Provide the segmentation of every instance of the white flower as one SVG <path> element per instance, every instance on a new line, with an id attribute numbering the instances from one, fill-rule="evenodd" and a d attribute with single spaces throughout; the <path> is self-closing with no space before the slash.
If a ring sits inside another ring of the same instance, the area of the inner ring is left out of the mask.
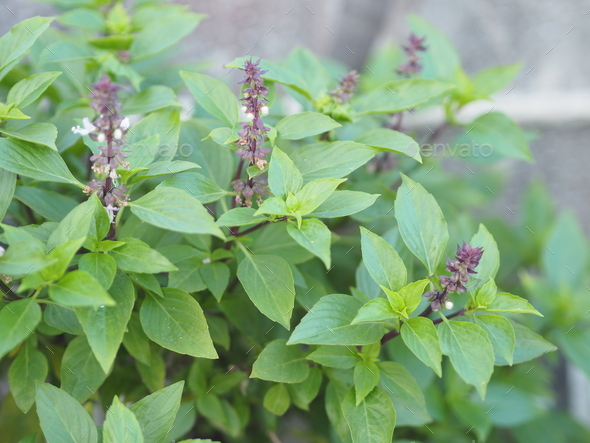
<path id="1" fill-rule="evenodd" d="M 246 113 L 248 108 L 246 106 L 242 106 L 241 109 L 243 113 Z"/>
<path id="2" fill-rule="evenodd" d="M 448 310 L 452 309 L 454 305 L 452 301 L 447 300 L 447 302 L 446 300 L 443 307 Z"/>
<path id="3" fill-rule="evenodd" d="M 130 121 L 128 117 L 125 117 L 122 121 L 120 125 L 120 128 L 125 130 L 130 128 Z"/>
<path id="4" fill-rule="evenodd" d="M 0 257 L 2 257 L 4 255 L 5 251 L 5 249 L 4 248 L 0 246 Z"/>
<path id="5" fill-rule="evenodd" d="M 268 115 L 269 113 L 269 107 L 267 106 L 262 106 L 260 110 L 261 114 L 264 116 Z"/>
<path id="6" fill-rule="evenodd" d="M 97 137 L 97 141 L 100 143 L 103 143 L 106 139 L 106 137 L 104 133 L 99 133 Z"/>
<path id="7" fill-rule="evenodd" d="M 109 205 L 105 207 L 106 211 L 107 211 L 110 223 L 112 223 L 114 219 L 115 215 L 115 214 L 119 209 L 119 208 L 110 204 Z"/>
<path id="8" fill-rule="evenodd" d="M 252 120 L 254 118 L 254 114 L 252 113 L 246 113 L 246 116 L 247 118 Z"/>
<path id="9" fill-rule="evenodd" d="M 206 257 L 206 258 L 202 260 L 202 263 L 206 264 L 211 263 L 211 259 L 210 257 Z"/>
<path id="10" fill-rule="evenodd" d="M 96 130 L 96 127 L 90 122 L 88 118 L 83 118 L 83 123 L 84 127 L 82 129 L 80 126 L 72 127 L 72 132 L 76 134 L 85 135 L 87 135 Z"/>
<path id="11" fill-rule="evenodd" d="M 113 137 L 118 140 L 122 138 L 122 130 L 118 128 L 114 130 Z"/>
<path id="12" fill-rule="evenodd" d="M 116 169 L 112 168 L 109 174 L 109 175 L 111 179 L 115 180 L 120 177 L 119 176 L 117 173 Z"/>

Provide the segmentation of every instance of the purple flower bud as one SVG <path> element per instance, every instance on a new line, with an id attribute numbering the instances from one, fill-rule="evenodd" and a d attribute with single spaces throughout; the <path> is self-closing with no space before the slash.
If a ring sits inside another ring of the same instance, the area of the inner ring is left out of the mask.
<path id="1" fill-rule="evenodd" d="M 328 93 L 333 97 L 335 101 L 341 104 L 348 102 L 353 95 L 356 89 L 357 83 L 358 85 L 360 75 L 354 70 L 343 77 L 340 81 L 339 86 L 335 89 Z"/>
<path id="2" fill-rule="evenodd" d="M 397 74 L 407 77 L 420 73 L 422 69 L 422 65 L 420 64 L 421 56 L 419 53 L 427 50 L 427 47 L 423 43 L 426 37 L 419 37 L 412 33 L 409 37 L 409 44 L 402 46 L 407 58 L 407 64 L 401 64 L 397 70 Z"/>

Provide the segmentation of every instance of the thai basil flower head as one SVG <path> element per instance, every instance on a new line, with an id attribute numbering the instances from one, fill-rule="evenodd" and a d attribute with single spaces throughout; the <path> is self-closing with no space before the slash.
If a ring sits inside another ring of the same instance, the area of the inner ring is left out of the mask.
<path id="1" fill-rule="evenodd" d="M 360 77 L 360 76 L 355 69 L 346 75 L 342 77 L 340 81 L 339 86 L 335 89 L 329 92 L 330 96 L 339 104 L 343 104 L 349 101 L 354 94 Z"/>
<path id="2" fill-rule="evenodd" d="M 270 152 L 270 148 L 262 148 L 266 135 L 270 128 L 266 127 L 261 118 L 269 113 L 267 102 L 268 88 L 264 86 L 264 82 L 261 75 L 267 72 L 259 67 L 260 59 L 255 62 L 251 60 L 246 61 L 242 69 L 245 73 L 244 78 L 240 83 L 246 86 L 243 90 L 243 96 L 240 100 L 243 104 L 242 109 L 249 121 L 240 123 L 241 129 L 238 133 L 240 138 L 236 141 L 237 149 L 236 154 L 242 157 L 242 162 L 246 162 L 251 166 L 256 165 L 260 170 L 264 169 L 267 162 L 264 157 Z M 231 183 L 236 194 L 236 202 L 250 207 L 254 196 L 260 204 L 262 200 L 260 195 L 268 193 L 265 179 L 255 178 L 247 181 L 236 179 Z"/>
<path id="3" fill-rule="evenodd" d="M 122 206 L 126 206 L 129 198 L 126 194 L 127 187 L 122 185 L 117 186 L 116 182 L 120 177 L 117 173 L 117 168 L 128 168 L 129 164 L 123 159 L 127 156 L 122 151 L 123 140 L 129 129 L 129 119 L 122 116 L 119 112 L 121 108 L 121 102 L 118 96 L 119 86 L 111 81 L 105 74 L 98 83 L 94 84 L 89 97 L 92 98 L 91 107 L 100 115 L 91 123 L 86 117 L 83 121 L 84 128 L 77 127 L 71 128 L 74 133 L 84 135 L 89 135 L 91 139 L 100 143 L 98 147 L 99 152 L 91 156 L 90 160 L 94 163 L 92 168 L 98 178 L 91 181 L 83 192 L 88 193 L 95 193 L 104 203 L 112 222 L 116 211 Z"/>
<path id="4" fill-rule="evenodd" d="M 403 45 L 404 52 L 407 58 L 407 64 L 401 64 L 397 70 L 397 74 L 409 77 L 415 74 L 419 74 L 422 70 L 422 66 L 420 63 L 421 57 L 420 52 L 424 52 L 428 49 L 423 43 L 426 37 L 419 37 L 412 33 L 409 35 L 409 45 Z"/>

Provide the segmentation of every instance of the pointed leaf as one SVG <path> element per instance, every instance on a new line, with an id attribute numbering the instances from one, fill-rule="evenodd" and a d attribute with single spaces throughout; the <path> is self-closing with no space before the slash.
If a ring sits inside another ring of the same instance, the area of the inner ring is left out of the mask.
<path id="1" fill-rule="evenodd" d="M 251 378 L 255 378 L 282 383 L 299 383 L 304 381 L 307 377 L 309 373 L 309 367 L 306 361 L 305 356 L 296 346 L 286 346 L 286 339 L 277 339 L 268 344 L 259 355 L 253 366 L 252 371 Z"/>

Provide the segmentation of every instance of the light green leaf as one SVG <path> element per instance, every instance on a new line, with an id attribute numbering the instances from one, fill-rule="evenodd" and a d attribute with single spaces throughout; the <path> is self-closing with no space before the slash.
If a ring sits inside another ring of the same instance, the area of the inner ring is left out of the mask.
<path id="1" fill-rule="evenodd" d="M 377 154 L 379 150 L 362 144 L 349 141 L 341 141 L 329 143 L 317 143 L 305 146 L 298 149 L 291 155 L 291 158 L 297 168 L 301 173 L 305 183 L 315 179 L 330 178 L 340 178 L 349 174 L 366 163 Z"/>
<path id="2" fill-rule="evenodd" d="M 7 129 L 1 128 L 0 133 L 8 137 L 40 145 L 45 146 L 57 152 L 55 141 L 58 134 L 57 129 L 54 125 L 47 123 L 33 123 L 33 124 L 17 129 Z"/>
<path id="3" fill-rule="evenodd" d="M 32 75 L 16 83 L 10 90 L 6 98 L 6 103 L 11 103 L 18 108 L 24 108 L 36 100 L 53 82 L 57 77 L 61 75 L 61 72 L 46 72 Z"/>
<path id="4" fill-rule="evenodd" d="M 38 383 L 36 387 L 36 405 L 42 431 L 48 443 L 98 443 L 98 435 L 96 427 L 88 412 L 73 398 L 64 391 L 46 383 Z"/>
<path id="5" fill-rule="evenodd" d="M 513 360 L 513 355 L 516 342 L 514 329 L 510 321 L 503 317 L 496 315 L 478 315 L 474 317 L 475 323 L 484 329 L 487 334 L 493 346 L 495 352 L 498 354 L 512 366 Z"/>
<path id="6" fill-rule="evenodd" d="M 157 279 L 153 274 L 137 273 L 133 273 L 129 272 L 128 275 L 132 281 L 141 287 L 150 291 L 162 297 L 163 295 L 160 284 Z"/>
<path id="7" fill-rule="evenodd" d="M 291 335 L 288 344 L 292 345 L 300 343 L 306 344 L 355 346 L 371 344 L 381 340 L 384 333 L 384 327 L 379 323 L 374 323 L 350 325 L 363 303 L 351 296 L 338 294 L 323 296 L 304 317 Z"/>
<path id="8" fill-rule="evenodd" d="M 268 214 L 280 216 L 285 215 L 291 215 L 291 210 L 285 201 L 277 197 L 271 197 L 264 200 L 264 201 L 255 212 L 254 214 L 256 217 L 263 216 L 263 214 Z"/>
<path id="9" fill-rule="evenodd" d="M 81 188 L 86 187 L 81 183 L 72 175 L 63 159 L 57 152 L 46 146 L 38 145 L 12 138 L 0 138 L 0 162 L 3 168 L 18 174 L 38 180 L 72 184 Z"/>
<path id="10" fill-rule="evenodd" d="M 344 190 L 342 191 L 337 190 L 317 208 L 311 213 L 307 215 L 322 218 L 333 218 L 342 217 L 354 214 L 363 210 L 372 205 L 379 196 L 379 194 L 369 194 L 362 192 Z"/>
<path id="11" fill-rule="evenodd" d="M 296 346 L 286 346 L 286 339 L 277 339 L 268 344 L 259 355 L 253 366 L 252 371 L 251 378 L 255 378 L 282 383 L 298 383 L 302 382 L 308 377 L 309 371 L 309 367 L 306 361 L 304 353 Z"/>
<path id="12" fill-rule="evenodd" d="M 219 262 L 215 262 L 211 263 L 206 263 L 199 267 L 199 272 L 203 280 L 218 302 L 220 301 L 228 285 L 230 276 L 230 269 L 225 263 Z"/>
<path id="13" fill-rule="evenodd" d="M 59 17 L 59 21 L 65 25 L 72 26 L 99 31 L 104 31 L 106 26 L 104 16 L 99 10 L 95 10 L 88 8 L 83 8 L 81 7 L 67 11 Z"/>
<path id="14" fill-rule="evenodd" d="M 278 198 L 285 199 L 289 193 L 296 194 L 301 188 L 303 184 L 303 179 L 301 174 L 287 154 L 286 154 L 277 147 L 272 150 L 272 156 L 269 167 L 268 177 L 268 181 L 271 192 Z"/>
<path id="15" fill-rule="evenodd" d="M 515 64 L 495 66 L 481 70 L 472 78 L 473 88 L 472 95 L 474 99 L 484 99 L 489 98 L 490 95 L 500 90 L 513 81 L 522 67 L 522 63 L 515 63 Z"/>
<path id="16" fill-rule="evenodd" d="M 287 226 L 287 231 L 291 237 L 298 242 L 302 246 L 311 252 L 322 260 L 327 269 L 330 269 L 331 263 L 330 245 L 331 241 L 331 232 L 321 220 L 313 219 L 307 219 L 302 221 L 300 229 L 294 224 L 289 223 Z"/>
<path id="17" fill-rule="evenodd" d="M 180 381 L 154 393 L 145 397 L 130 407 L 130 409 L 135 415 L 141 427 L 145 443 L 163 443 L 173 424 L 179 408 L 184 384 L 184 381 Z"/>
<path id="18" fill-rule="evenodd" d="M 480 284 L 484 284 L 491 278 L 495 278 L 500 265 L 500 256 L 497 244 L 493 237 L 484 225 L 480 223 L 478 231 L 471 239 L 470 244 L 473 247 L 483 247 L 483 254 L 478 266 L 476 268 L 477 273 L 475 277 L 480 280 Z"/>
<path id="19" fill-rule="evenodd" d="M 141 306 L 140 315 L 141 323 L 145 332 L 150 339 L 164 347 L 178 353 L 205 358 L 217 358 L 217 353 L 214 347 L 209 333 L 209 329 L 202 309 L 195 299 L 183 291 L 171 288 L 164 288 L 164 299 L 149 294 Z"/>
<path id="20" fill-rule="evenodd" d="M 14 398 L 16 404 L 23 413 L 27 413 L 35 401 L 36 382 L 44 382 L 48 373 L 48 365 L 47 360 L 44 355 L 27 341 L 23 345 L 18 354 L 11 364 L 8 373 L 8 379 L 10 390 Z"/>
<path id="21" fill-rule="evenodd" d="M 401 329 L 401 336 L 404 342 L 408 347 L 423 363 L 432 368 L 437 375 L 441 378 L 442 374 L 441 364 L 442 356 L 438 334 L 436 328 L 431 320 L 424 317 L 414 317 L 403 323 Z"/>
<path id="22" fill-rule="evenodd" d="M 543 315 L 539 312 L 525 299 L 518 296 L 502 292 L 498 292 L 494 301 L 484 310 L 491 312 L 507 312 L 516 313 L 531 314 L 543 317 Z"/>
<path id="23" fill-rule="evenodd" d="M 355 365 L 353 374 L 356 398 L 356 405 L 358 406 L 361 402 L 375 387 L 379 381 L 380 377 L 380 371 L 378 366 L 373 362 L 361 360 L 356 363 Z"/>
<path id="24" fill-rule="evenodd" d="M 344 369 L 352 368 L 358 362 L 360 357 L 357 351 L 354 347 L 346 346 L 320 346 L 320 347 L 308 355 L 306 358 L 323 366 Z"/>
<path id="25" fill-rule="evenodd" d="M 186 259 L 176 262 L 178 270 L 169 274 L 168 286 L 174 288 L 190 293 L 201 291 L 207 288 L 207 286 L 200 274 L 200 268 L 203 264 L 202 260 L 199 256 Z"/>
<path id="26" fill-rule="evenodd" d="M 323 133 L 331 130 L 342 125 L 331 118 L 321 113 L 313 112 L 305 112 L 287 116 L 280 120 L 274 127 L 278 132 L 278 138 L 288 140 L 298 140 L 310 136 Z"/>
<path id="27" fill-rule="evenodd" d="M 2 168 L 0 168 L 0 188 L 4 190 L 0 195 L 0 221 L 3 220 L 5 215 L 12 200 L 15 191 L 16 183 L 16 174 L 12 172 Z"/>
<path id="28" fill-rule="evenodd" d="M 41 310 L 38 304 L 32 298 L 28 298 L 7 303 L 0 311 L 0 358 L 7 354 L 23 340 L 34 333 L 36 327 L 41 319 Z"/>
<path id="29" fill-rule="evenodd" d="M 220 229 L 215 223 L 213 218 L 197 199 L 178 189 L 165 187 L 157 188 L 134 202 L 130 203 L 131 211 L 141 219 L 146 222 L 161 228 L 184 233 L 203 234 L 211 234 L 224 240 L 225 237 Z"/>
<path id="30" fill-rule="evenodd" d="M 49 295 L 51 299 L 66 306 L 75 307 L 87 307 L 114 306 L 115 302 L 95 278 L 87 272 L 80 270 L 76 270 L 68 273 L 56 283 L 50 286 L 49 291 Z"/>
<path id="31" fill-rule="evenodd" d="M 146 114 L 163 108 L 169 106 L 181 107 L 181 104 L 178 100 L 174 91 L 166 86 L 160 85 L 155 85 L 147 88 L 126 100 L 123 105 L 121 113 L 125 115 Z"/>
<path id="32" fill-rule="evenodd" d="M 81 335 L 85 333 L 73 309 L 56 304 L 49 304 L 44 311 L 44 320 L 48 325 L 73 335 Z"/>
<path id="33" fill-rule="evenodd" d="M 166 165 L 171 168 L 170 163 L 176 156 L 179 145 L 179 136 L 181 124 L 180 115 L 180 109 L 176 107 L 166 107 L 149 114 L 137 123 L 133 125 L 132 132 L 127 135 L 127 141 L 133 145 L 137 144 L 141 145 L 136 149 L 137 155 L 142 160 L 135 164 L 135 167 L 146 166 L 151 163 L 150 157 L 155 161 L 167 161 Z M 158 139 L 152 139 L 158 134 Z M 146 146 L 141 146 L 143 142 Z"/>
<path id="34" fill-rule="evenodd" d="M 90 345 L 97 359 L 105 373 L 109 371 L 113 363 L 125 332 L 135 300 L 135 293 L 133 285 L 128 277 L 122 273 L 118 273 L 109 291 L 117 306 L 94 308 L 78 308 L 74 309 L 88 339 Z"/>
<path id="35" fill-rule="evenodd" d="M 103 443 L 143 443 L 144 441 L 140 424 L 134 414 L 122 404 L 116 396 L 115 396 L 111 405 L 107 410 L 106 417 L 103 427 Z"/>
<path id="36" fill-rule="evenodd" d="M 514 321 L 510 321 L 514 329 L 516 340 L 513 356 L 513 364 L 516 364 L 531 360 L 545 354 L 557 349 L 557 347 L 530 329 Z M 496 354 L 496 365 L 507 365 L 509 364 L 500 354 Z M 572 359 L 572 355 L 568 349 L 564 349 Z M 560 342 L 561 346 L 568 347 L 564 342 Z M 575 355 L 577 356 L 586 355 L 581 352 Z M 578 364 L 582 363 L 578 361 Z"/>
<path id="37" fill-rule="evenodd" d="M 248 207 L 241 207 L 237 208 L 231 209 L 220 216 L 216 223 L 219 226 L 231 227 L 236 226 L 245 226 L 259 223 L 268 219 L 269 218 L 263 215 L 253 215 L 258 211 L 254 208 Z"/>
<path id="38" fill-rule="evenodd" d="M 265 394 L 263 400 L 263 404 L 266 409 L 272 413 L 276 415 L 281 416 L 287 411 L 290 405 L 290 397 L 289 392 L 285 384 L 280 383 L 272 386 Z"/>
<path id="39" fill-rule="evenodd" d="M 270 319 L 279 323 L 287 329 L 291 329 L 289 322 L 293 311 L 295 294 L 293 275 L 288 263 L 282 257 L 267 255 L 248 255 L 238 265 L 237 276 L 249 297 L 257 308 Z"/>
<path id="40" fill-rule="evenodd" d="M 61 388 L 77 400 L 83 402 L 93 395 L 106 379 L 107 375 L 101 368 L 85 336 L 78 336 L 69 343 L 63 356 L 61 363 Z"/>
<path id="41" fill-rule="evenodd" d="M 48 251 L 61 246 L 65 243 L 83 239 L 88 235 L 94 213 L 98 209 L 103 207 L 98 202 L 97 196 L 92 196 L 89 200 L 78 205 L 66 215 L 49 237 L 47 243 Z"/>
<path id="42" fill-rule="evenodd" d="M 497 287 L 493 279 L 489 279 L 489 281 L 479 288 L 476 293 L 475 298 L 475 304 L 477 308 L 484 309 L 492 303 L 496 297 L 497 293 Z"/>
<path id="43" fill-rule="evenodd" d="M 130 272 L 147 273 L 152 274 L 162 272 L 174 271 L 178 269 L 168 259 L 155 250 L 150 248 L 146 243 L 134 238 L 126 238 L 120 239 L 126 243 L 108 253 L 114 258 L 117 263 L 117 267 L 125 271 Z"/>
<path id="44" fill-rule="evenodd" d="M 76 43 L 65 41 L 58 41 L 45 47 L 45 48 L 41 53 L 39 59 L 39 64 L 58 63 L 87 60 L 95 57 L 95 53 L 92 47 L 82 42 Z"/>
<path id="45" fill-rule="evenodd" d="M 2 257 L 0 257 L 0 273 L 14 278 L 18 278 L 29 275 L 36 275 L 37 272 L 55 264 L 55 260 L 48 257 L 41 242 L 29 240 L 31 241 L 23 241 L 13 242 Z"/>
<path id="46" fill-rule="evenodd" d="M 369 301 L 359 309 L 358 313 L 351 323 L 352 324 L 371 322 L 381 322 L 394 319 L 397 316 L 394 310 L 392 302 L 382 298 L 377 298 Z M 403 303 L 403 299 L 399 301 Z"/>
<path id="47" fill-rule="evenodd" d="M 357 405 L 355 401 L 355 389 L 351 389 L 342 402 L 342 411 L 350 429 L 353 443 L 389 443 L 392 441 L 396 418 L 396 412 L 390 399 L 386 393 L 378 387 L 376 387 Z"/>
<path id="48" fill-rule="evenodd" d="M 439 335 L 442 352 L 450 357 L 451 362 L 454 368 L 464 381 L 474 386 L 477 390 L 483 399 L 485 395 L 487 384 L 493 372 L 494 358 L 493 347 L 487 333 L 479 326 L 473 323 L 454 321 L 444 321 L 439 327 Z"/>
<path id="49" fill-rule="evenodd" d="M 355 139 L 355 142 L 367 145 L 388 152 L 394 152 L 402 154 L 415 159 L 422 164 L 419 145 L 414 139 L 398 131 L 385 128 L 379 128 L 365 133 Z"/>
<path id="50" fill-rule="evenodd" d="M 444 254 L 447 241 L 449 237 L 446 222 L 441 210 L 433 196 L 420 185 L 401 173 L 403 182 L 398 191 L 395 203 L 395 216 L 398 222 L 400 233 L 407 247 L 424 265 L 430 274 L 434 274 L 437 266 Z"/>
<path id="51" fill-rule="evenodd" d="M 78 265 L 79 269 L 87 272 L 97 279 L 102 287 L 108 290 L 110 287 L 115 277 L 116 271 L 116 262 L 111 256 L 101 253 L 88 253 L 81 256 Z"/>
<path id="52" fill-rule="evenodd" d="M 393 291 L 396 291 L 406 285 L 407 277 L 407 270 L 397 251 L 381 237 L 361 227 L 361 245 L 363 261 L 373 280 L 379 285 L 384 286 Z"/>
<path id="53" fill-rule="evenodd" d="M 175 174 L 170 178 L 163 181 L 158 187 L 172 187 L 186 192 L 197 199 L 200 203 L 204 204 L 214 202 L 229 194 L 229 193 L 221 188 L 213 181 L 201 174 L 192 172 L 183 172 L 181 173 Z"/>
<path id="54" fill-rule="evenodd" d="M 340 184 L 347 180 L 345 179 L 340 179 L 326 178 L 324 179 L 317 179 L 307 183 L 302 189 L 295 194 L 295 197 L 297 204 L 295 208 L 290 208 L 291 210 L 299 212 L 303 215 L 309 214 L 314 210 L 330 196 Z"/>
<path id="55" fill-rule="evenodd" d="M 141 171 L 140 174 L 131 179 L 131 183 L 137 183 L 146 180 L 150 178 L 173 174 L 201 167 L 197 164 L 190 161 L 171 161 L 165 160 L 155 162 L 149 165 L 145 171 Z"/>
<path id="56" fill-rule="evenodd" d="M 405 302 L 406 312 L 409 316 L 416 309 L 421 302 L 425 287 L 429 284 L 429 280 L 425 279 L 409 284 L 400 290 L 398 292 L 400 296 Z"/>
<path id="57" fill-rule="evenodd" d="M 238 123 L 239 107 L 237 98 L 225 84 L 218 80 L 200 73 L 192 73 L 181 71 L 180 75 L 199 104 L 209 113 L 230 127 Z"/>

